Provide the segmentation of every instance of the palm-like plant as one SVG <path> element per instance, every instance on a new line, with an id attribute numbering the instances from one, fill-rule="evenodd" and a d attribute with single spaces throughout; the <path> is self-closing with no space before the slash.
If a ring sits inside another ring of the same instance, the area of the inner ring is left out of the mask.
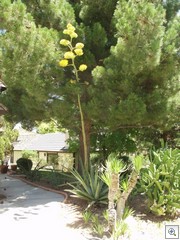
<path id="1" fill-rule="evenodd" d="M 109 186 L 111 185 L 112 179 L 112 174 L 114 174 L 118 176 L 123 172 L 126 171 L 126 167 L 124 163 L 117 157 L 117 154 L 113 153 L 111 153 L 108 158 L 106 162 L 106 166 L 105 170 L 106 169 L 101 175 L 101 179 Z M 118 181 L 119 183 L 119 180 Z"/>

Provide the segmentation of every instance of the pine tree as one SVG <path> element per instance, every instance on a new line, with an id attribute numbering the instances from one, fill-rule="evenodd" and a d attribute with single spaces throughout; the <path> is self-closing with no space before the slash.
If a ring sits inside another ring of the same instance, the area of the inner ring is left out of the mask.
<path id="1" fill-rule="evenodd" d="M 117 44 L 111 48 L 111 54 L 104 62 L 104 66 L 97 67 L 93 70 L 93 74 L 97 90 L 102 87 L 107 96 L 98 97 L 93 101 L 99 106 L 103 103 L 105 104 L 107 113 L 105 121 L 111 129 L 112 128 L 147 126 L 162 126 L 168 122 L 173 117 L 169 114 L 173 112 L 173 101 L 171 102 L 168 100 L 178 92 L 179 66 L 180 61 L 178 53 L 179 45 L 178 41 L 180 24 L 178 22 L 179 17 L 176 17 L 167 24 L 165 16 L 165 10 L 161 4 L 153 4 L 146 1 L 120 1 L 118 4 L 114 14 L 114 19 L 116 30 Z M 103 109 L 101 109 L 102 115 L 104 119 Z"/>
<path id="2" fill-rule="evenodd" d="M 180 23 L 177 13 L 179 8 L 178 1 L 143 0 L 139 1 L 131 0 L 127 1 L 107 0 L 101 0 L 93 1 L 89 0 L 75 1 L 58 0 L 38 1 L 12 1 L 2 0 L 0 4 L 0 27 L 5 33 L 0 35 L 1 40 L 0 45 L 2 59 L 0 63 L 0 69 L 3 80 L 7 85 L 8 90 L 2 100 L 9 109 L 9 119 L 16 121 L 34 122 L 36 120 L 57 119 L 61 126 L 73 131 L 79 136 L 81 149 L 81 156 L 83 160 L 83 144 L 77 100 L 77 92 L 81 97 L 82 107 L 85 118 L 85 128 L 87 139 L 88 155 L 90 151 L 90 137 L 92 132 L 114 131 L 119 128 L 134 128 L 146 126 L 162 127 L 166 124 L 176 121 L 174 113 L 177 97 L 179 73 L 179 41 Z M 59 46 L 59 41 L 63 35 L 62 31 L 69 22 L 75 25 L 79 37 L 78 40 L 84 44 L 84 55 L 77 63 L 84 63 L 88 66 L 88 70 L 80 74 L 80 84 L 73 84 L 69 81 L 72 77 L 72 69 L 63 70 L 58 66 L 58 62 L 63 54 L 64 49 Z"/>

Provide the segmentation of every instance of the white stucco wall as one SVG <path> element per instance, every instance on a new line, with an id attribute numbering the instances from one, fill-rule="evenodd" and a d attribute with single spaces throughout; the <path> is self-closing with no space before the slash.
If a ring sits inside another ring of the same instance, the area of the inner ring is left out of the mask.
<path id="1" fill-rule="evenodd" d="M 22 157 L 22 151 L 14 151 L 13 154 L 13 163 L 16 163 L 17 160 Z"/>
<path id="2" fill-rule="evenodd" d="M 67 171 L 72 170 L 73 168 L 74 162 L 74 158 L 72 153 L 64 153 L 60 152 L 59 154 L 58 152 L 58 164 L 59 165 L 55 166 L 58 170 Z M 17 160 L 22 157 L 22 151 L 14 151 L 13 154 L 13 163 L 16 163 Z M 43 160 L 45 164 L 46 162 L 47 164 L 47 153 L 45 152 L 40 152 L 38 153 L 39 159 L 39 160 Z M 34 167 L 36 164 L 37 163 L 34 163 Z"/>
<path id="3" fill-rule="evenodd" d="M 44 160 L 45 162 L 47 159 L 47 153 L 45 152 L 38 152 L 38 156 L 40 160 Z"/>

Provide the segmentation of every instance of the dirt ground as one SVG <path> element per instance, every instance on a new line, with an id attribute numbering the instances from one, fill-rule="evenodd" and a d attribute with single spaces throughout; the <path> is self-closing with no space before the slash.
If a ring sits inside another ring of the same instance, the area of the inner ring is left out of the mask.
<path id="1" fill-rule="evenodd" d="M 143 239 L 150 240 L 161 240 L 165 239 L 165 225 L 176 225 L 180 226 L 180 213 L 175 218 L 159 217 L 155 215 L 148 211 L 146 202 L 144 196 L 138 195 L 130 199 L 128 205 L 130 207 L 134 210 L 134 215 L 129 217 L 124 221 L 127 223 L 128 227 L 127 231 L 125 235 L 120 237 L 119 240 L 145 240 Z M 75 217 L 73 220 L 74 224 L 72 225 L 76 227 L 82 226 L 84 230 L 87 229 L 87 233 L 90 233 L 96 237 L 99 237 L 91 229 L 87 228 L 88 224 L 85 224 L 82 217 L 82 213 L 87 206 L 87 204 L 81 200 L 75 198 L 69 197 L 66 205 L 70 207 L 71 206 L 76 206 L 76 213 L 77 211 L 79 216 L 78 221 Z M 93 213 L 97 214 L 102 216 L 105 209 L 106 211 L 107 206 L 99 206 L 92 209 Z M 106 233 L 105 235 L 100 237 L 99 239 L 111 239 L 110 234 Z"/>

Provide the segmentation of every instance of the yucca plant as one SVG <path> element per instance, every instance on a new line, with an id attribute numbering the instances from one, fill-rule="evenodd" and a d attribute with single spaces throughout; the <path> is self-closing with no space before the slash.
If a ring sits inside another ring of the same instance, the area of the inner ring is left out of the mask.
<path id="1" fill-rule="evenodd" d="M 116 153 L 111 153 L 108 157 L 108 159 L 106 163 L 106 170 L 111 173 L 118 174 L 119 174 L 125 171 L 125 167 L 126 167 L 122 161 L 122 160 L 119 159 Z"/>
<path id="2" fill-rule="evenodd" d="M 134 188 L 137 182 L 142 165 L 143 159 L 143 157 L 139 155 L 134 157 L 133 162 L 132 160 L 131 172 L 129 176 L 124 179 L 122 179 L 120 175 L 125 171 L 127 170 L 127 166 L 121 161 L 116 153 L 111 153 L 113 154 L 110 154 L 106 162 L 105 172 L 101 175 L 102 180 L 107 184 L 109 188 L 108 193 L 108 209 L 109 219 L 108 223 L 109 231 L 112 232 L 116 227 L 117 220 L 122 220 L 126 202 L 131 192 Z"/>
<path id="3" fill-rule="evenodd" d="M 65 190 L 73 194 L 72 197 L 76 197 L 87 201 L 88 202 L 88 206 L 87 208 L 91 207 L 94 204 L 107 204 L 108 198 L 107 200 L 108 189 L 107 185 L 103 182 L 99 176 L 99 172 L 97 168 L 90 166 L 88 171 L 84 167 L 82 170 L 82 175 L 76 170 L 75 169 L 71 172 L 74 177 L 76 181 L 75 183 L 68 184 L 73 188 Z"/>

